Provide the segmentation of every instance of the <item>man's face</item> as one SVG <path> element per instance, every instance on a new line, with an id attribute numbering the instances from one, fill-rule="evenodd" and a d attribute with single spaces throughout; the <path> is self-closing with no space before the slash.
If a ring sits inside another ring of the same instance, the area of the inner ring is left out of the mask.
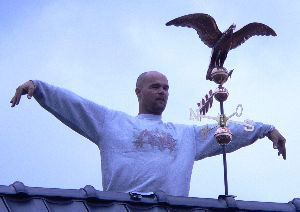
<path id="1" fill-rule="evenodd" d="M 165 108 L 167 103 L 169 93 L 168 92 L 169 87 L 167 78 L 162 74 L 158 72 L 148 72 L 145 76 L 142 85 L 138 88 L 136 88 L 136 94 L 138 98 L 139 102 L 139 114 L 148 114 L 161 115 Z"/>

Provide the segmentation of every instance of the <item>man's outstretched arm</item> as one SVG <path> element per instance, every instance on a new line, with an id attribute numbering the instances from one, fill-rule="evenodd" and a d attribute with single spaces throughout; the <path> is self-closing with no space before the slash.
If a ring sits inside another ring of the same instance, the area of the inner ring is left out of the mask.
<path id="1" fill-rule="evenodd" d="M 27 94 L 28 98 L 34 97 L 39 104 L 45 109 L 52 114 L 62 122 L 80 134 L 92 141 L 98 145 L 101 135 L 103 131 L 103 126 L 107 116 L 113 112 L 102 106 L 83 98 L 68 90 L 51 85 L 37 80 L 29 81 L 21 85 L 17 88 L 14 96 L 11 100 L 12 107 L 13 107 L 19 104 L 21 99 L 21 96 Z"/>
<path id="2" fill-rule="evenodd" d="M 245 131 L 243 125 L 235 124 L 229 124 L 229 128 L 233 135 L 233 140 L 226 146 L 227 152 L 232 152 L 237 150 L 241 148 L 252 144 L 259 139 L 267 137 L 273 142 L 273 148 L 278 150 L 278 156 L 282 155 L 283 159 L 286 159 L 286 150 L 285 146 L 286 140 L 279 132 L 274 126 L 265 124 L 258 122 L 253 122 L 254 127 L 254 131 Z M 220 154 L 222 153 L 222 149 L 220 145 L 216 141 L 214 137 L 215 130 L 217 129 L 217 126 L 213 125 L 215 127 L 200 127 L 196 127 L 195 132 L 198 138 L 196 144 L 197 149 L 196 154 L 196 160 L 202 159 L 206 157 L 209 157 Z M 206 136 L 201 136 L 202 133 L 207 128 L 209 131 Z"/>

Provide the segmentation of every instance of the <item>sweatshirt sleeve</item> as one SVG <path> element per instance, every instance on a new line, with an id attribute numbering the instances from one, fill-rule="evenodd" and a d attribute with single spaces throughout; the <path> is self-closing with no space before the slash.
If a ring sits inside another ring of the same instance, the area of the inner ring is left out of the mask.
<path id="1" fill-rule="evenodd" d="M 93 142 L 98 145 L 103 129 L 103 127 L 107 114 L 111 111 L 106 108 L 102 106 L 98 105 L 75 94 L 65 89 L 53 86 L 41 81 L 35 80 L 33 82 L 36 87 L 35 91 L 33 96 L 36 100 L 41 106 L 52 114 L 57 118 L 63 123 L 78 133 L 82 135 Z"/>
<path id="2" fill-rule="evenodd" d="M 254 127 L 254 131 L 246 131 L 243 125 L 229 123 L 228 127 L 232 134 L 232 140 L 226 147 L 226 152 L 232 152 L 249 145 L 252 144 L 259 139 L 264 138 L 268 133 L 274 129 L 273 125 L 268 125 L 258 122 L 253 122 Z M 218 127 L 217 125 L 206 125 L 201 127 L 197 126 L 194 126 L 196 152 L 195 160 L 200 160 L 204 158 L 214 156 L 222 153 L 222 147 L 217 142 L 214 135 Z"/>

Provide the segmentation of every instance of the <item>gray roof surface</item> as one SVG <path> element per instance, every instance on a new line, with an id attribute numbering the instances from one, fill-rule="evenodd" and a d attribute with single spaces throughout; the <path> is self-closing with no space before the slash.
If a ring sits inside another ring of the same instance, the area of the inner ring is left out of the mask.
<path id="1" fill-rule="evenodd" d="M 65 212 L 95 212 L 102 211 L 106 212 L 131 211 L 156 212 L 165 211 L 300 211 L 300 198 L 296 198 L 287 203 L 283 203 L 261 202 L 236 200 L 232 197 L 224 197 L 220 196 L 218 199 L 206 198 L 184 197 L 178 197 L 167 195 L 162 192 L 151 193 L 143 195 L 136 193 L 106 192 L 95 190 L 93 186 L 88 185 L 80 189 L 65 189 L 49 188 L 27 187 L 21 182 L 16 182 L 8 186 L 0 185 L 0 212 L 14 211 L 15 212 L 46 212 L 50 211 Z"/>

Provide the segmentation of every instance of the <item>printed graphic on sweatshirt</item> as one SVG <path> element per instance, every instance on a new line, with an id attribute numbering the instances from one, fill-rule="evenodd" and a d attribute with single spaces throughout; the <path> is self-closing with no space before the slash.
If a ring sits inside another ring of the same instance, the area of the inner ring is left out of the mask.
<path id="1" fill-rule="evenodd" d="M 215 131 L 217 128 L 217 126 L 209 127 L 209 125 L 207 125 L 201 129 L 200 134 L 202 139 L 205 140 L 208 138 L 208 134 L 213 130 Z"/>
<path id="2" fill-rule="evenodd" d="M 171 152 L 175 151 L 177 142 L 176 141 L 171 134 L 163 131 L 159 131 L 158 129 L 152 130 L 148 130 L 146 129 L 142 131 L 136 136 L 135 135 L 134 145 L 136 149 L 146 149 L 150 147 L 153 149 L 157 149 L 161 151 L 168 150 Z"/>

